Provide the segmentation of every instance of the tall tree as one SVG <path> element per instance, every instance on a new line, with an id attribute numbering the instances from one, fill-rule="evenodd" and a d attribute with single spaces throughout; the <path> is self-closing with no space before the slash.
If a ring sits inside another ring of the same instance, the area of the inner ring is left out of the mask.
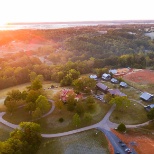
<path id="1" fill-rule="evenodd" d="M 76 127 L 80 125 L 81 124 L 81 120 L 79 115 L 76 113 L 73 117 L 72 121 L 74 126 L 76 126 Z"/>
<path id="2" fill-rule="evenodd" d="M 130 101 L 126 96 L 120 97 L 122 96 L 116 96 L 112 98 L 109 103 L 112 104 L 116 104 L 116 108 L 120 111 L 122 111 L 128 107 L 130 106 Z"/>
<path id="3" fill-rule="evenodd" d="M 39 108 L 42 114 L 49 110 L 50 106 L 50 105 L 46 97 L 41 95 L 37 98 L 36 103 L 36 107 Z"/>

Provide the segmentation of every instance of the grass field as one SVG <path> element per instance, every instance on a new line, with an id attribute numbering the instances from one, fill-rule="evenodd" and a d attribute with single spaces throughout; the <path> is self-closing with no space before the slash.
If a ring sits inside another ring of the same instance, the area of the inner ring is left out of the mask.
<path id="1" fill-rule="evenodd" d="M 137 103 L 133 102 L 131 102 L 130 106 L 122 111 L 118 111 L 116 108 L 114 111 L 111 115 L 110 118 L 111 121 L 117 123 L 123 123 L 128 125 L 129 124 L 138 124 L 143 123 L 147 121 L 148 121 L 147 114 L 147 113 L 144 108 L 144 107 Z"/>
<path id="2" fill-rule="evenodd" d="M 10 135 L 9 136 L 10 133 L 13 129 L 10 128 L 1 123 L 0 124 L 0 141 L 4 141 L 8 139 Z"/>
<path id="3" fill-rule="evenodd" d="M 109 154 L 108 143 L 103 133 L 97 130 L 93 129 L 88 131 L 87 131 L 71 135 L 57 138 L 45 139 L 43 139 L 43 143 L 42 143 L 40 148 L 37 154 L 76 154 Z"/>
<path id="4" fill-rule="evenodd" d="M 90 125 L 94 124 L 102 120 L 105 115 L 110 108 L 111 107 L 107 104 L 101 103 L 103 102 L 98 101 L 97 103 L 96 110 L 95 112 L 91 114 L 93 118 L 91 122 L 87 123 L 86 124 L 83 120 L 82 122 L 82 116 L 81 119 L 81 125 L 77 127 L 73 126 L 72 123 L 72 118 L 75 113 L 75 112 L 66 111 L 68 110 L 66 108 L 62 108 L 64 109 L 60 111 L 57 109 L 55 109 L 52 114 L 48 116 L 37 121 L 41 126 L 42 130 L 42 133 L 58 133 L 68 131 L 75 129 L 84 127 Z M 61 124 L 58 120 L 61 118 L 65 119 L 64 120 Z"/>

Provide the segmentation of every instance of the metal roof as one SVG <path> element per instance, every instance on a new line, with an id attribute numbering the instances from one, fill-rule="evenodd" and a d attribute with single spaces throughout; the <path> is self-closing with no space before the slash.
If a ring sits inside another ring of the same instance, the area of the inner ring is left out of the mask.
<path id="1" fill-rule="evenodd" d="M 149 100 L 152 96 L 153 98 L 153 95 L 149 93 L 145 92 L 143 93 L 141 93 L 143 94 L 139 97 L 145 100 Z"/>
<path id="2" fill-rule="evenodd" d="M 108 92 L 112 95 L 124 96 L 128 96 L 127 95 L 119 91 L 121 90 L 118 89 L 108 89 Z"/>
<path id="3" fill-rule="evenodd" d="M 103 90 L 107 90 L 108 88 L 108 87 L 100 82 L 96 84 L 96 86 Z"/>
<path id="4" fill-rule="evenodd" d="M 115 69 L 111 69 L 110 68 L 109 73 L 116 74 L 117 72 L 117 70 Z"/>

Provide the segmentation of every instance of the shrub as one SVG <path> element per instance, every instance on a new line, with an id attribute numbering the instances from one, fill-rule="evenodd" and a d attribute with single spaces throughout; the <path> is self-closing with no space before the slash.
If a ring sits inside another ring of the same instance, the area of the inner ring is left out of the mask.
<path id="1" fill-rule="evenodd" d="M 59 118 L 59 122 L 63 123 L 62 122 L 65 120 L 63 118 Z"/>
<path id="2" fill-rule="evenodd" d="M 123 123 L 119 124 L 118 128 L 116 129 L 121 132 L 125 132 L 126 131 L 126 127 Z"/>

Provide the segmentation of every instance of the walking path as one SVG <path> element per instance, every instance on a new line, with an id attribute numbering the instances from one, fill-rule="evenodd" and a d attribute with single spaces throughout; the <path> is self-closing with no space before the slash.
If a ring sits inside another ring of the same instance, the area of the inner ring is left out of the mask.
<path id="1" fill-rule="evenodd" d="M 13 124 L 3 119 L 3 115 L 7 112 L 0 112 L 0 122 L 4 124 L 9 127 L 14 129 L 19 127 L 19 125 Z M 54 101 L 50 100 L 49 101 L 52 105 L 52 107 L 48 113 L 42 116 L 43 117 L 47 116 L 53 112 L 55 108 L 55 104 Z M 20 107 L 21 107 L 21 106 L 20 105 Z"/>
<path id="2" fill-rule="evenodd" d="M 113 130 L 113 128 L 117 128 L 118 124 L 111 122 L 109 119 L 110 116 L 114 110 L 116 106 L 114 104 L 105 116 L 99 123 L 89 126 L 82 128 L 81 128 L 74 130 L 62 133 L 50 134 L 42 134 L 42 137 L 48 138 L 57 137 L 69 135 L 76 133 L 77 133 L 88 130 L 95 128 L 102 128 L 106 130 L 110 131 L 111 127 Z M 20 126 L 11 123 L 3 119 L 3 114 L 4 116 L 5 112 L 1 112 L 0 115 L 0 122 L 14 129 L 19 127 Z M 127 128 L 134 128 L 142 126 L 149 124 L 149 123 L 151 120 L 149 121 L 141 124 L 133 125 L 126 125 Z M 52 107 L 48 113 L 42 116 L 43 117 L 47 116 L 53 112 L 55 108 L 55 104 L 53 100 L 48 100 L 52 103 Z M 141 102 L 137 101 L 135 101 L 139 103 Z"/>

